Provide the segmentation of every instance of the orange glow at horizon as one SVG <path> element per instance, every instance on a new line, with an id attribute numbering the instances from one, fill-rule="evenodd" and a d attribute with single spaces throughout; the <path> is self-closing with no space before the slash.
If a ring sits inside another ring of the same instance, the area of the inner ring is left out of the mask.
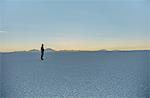
<path id="1" fill-rule="evenodd" d="M 150 46 L 146 44 L 141 43 L 137 43 L 135 44 L 130 42 L 128 43 L 119 43 L 119 42 L 115 44 L 113 43 L 94 43 L 90 42 L 92 43 L 85 42 L 87 43 L 83 42 L 77 42 L 65 41 L 67 42 L 53 43 L 44 43 L 44 47 L 45 49 L 47 48 L 51 48 L 58 51 L 61 50 L 88 50 L 92 51 L 105 49 L 108 50 L 150 50 Z M 18 45 L 20 44 L 15 44 L 10 46 L 4 45 L 4 47 L 0 47 L 0 51 L 3 52 L 21 51 L 27 51 L 32 49 L 36 49 L 40 50 L 41 44 L 42 43 L 38 44 L 40 43 L 36 44 L 24 44 Z"/>

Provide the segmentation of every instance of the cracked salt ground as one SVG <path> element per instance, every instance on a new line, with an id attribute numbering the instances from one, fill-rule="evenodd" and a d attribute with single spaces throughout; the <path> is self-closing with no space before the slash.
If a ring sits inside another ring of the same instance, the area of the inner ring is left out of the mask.
<path id="1" fill-rule="evenodd" d="M 25 52 L 3 53 L 3 64 L 2 71 L 3 69 L 2 84 L 2 98 L 58 98 L 56 97 L 65 98 L 107 98 L 148 98 L 148 70 L 149 62 L 148 57 L 149 51 L 142 51 L 114 52 L 105 52 L 99 51 L 101 52 L 48 52 L 45 56 L 45 61 L 40 61 L 39 57 L 39 53 Z"/>

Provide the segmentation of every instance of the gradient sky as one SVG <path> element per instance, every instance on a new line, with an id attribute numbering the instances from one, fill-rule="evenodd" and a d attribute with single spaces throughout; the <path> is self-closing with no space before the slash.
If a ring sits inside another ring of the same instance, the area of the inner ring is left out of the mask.
<path id="1" fill-rule="evenodd" d="M 149 0 L 0 0 L 0 42 L 1 46 L 0 47 L 0 51 L 30 50 L 31 49 L 39 49 L 42 43 L 44 43 L 46 48 L 52 48 L 58 50 L 64 50 L 62 49 L 71 50 L 97 50 L 104 49 L 113 50 L 118 49 L 122 50 L 143 49 L 150 49 L 150 44 L 149 46 L 150 41 L 148 31 L 150 28 L 149 26 L 150 20 L 149 21 L 150 4 Z"/>

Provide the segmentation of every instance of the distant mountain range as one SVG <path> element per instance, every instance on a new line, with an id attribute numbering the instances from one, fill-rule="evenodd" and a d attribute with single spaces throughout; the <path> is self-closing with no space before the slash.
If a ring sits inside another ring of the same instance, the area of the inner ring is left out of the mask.
<path id="1" fill-rule="evenodd" d="M 90 50 L 59 50 L 56 52 L 76 52 L 85 51 L 89 51 L 90 53 Z M 46 48 L 45 51 L 46 52 L 55 52 L 56 50 L 50 48 Z M 33 50 L 29 50 L 29 52 L 39 52 L 41 50 L 35 49 L 31 49 Z M 94 50 L 97 51 L 109 51 L 105 49 L 100 49 L 102 50 Z"/>
<path id="2" fill-rule="evenodd" d="M 108 50 L 104 49 L 98 50 L 55 50 L 50 48 L 46 48 L 45 51 L 46 52 L 107 52 L 112 51 L 117 52 L 124 51 L 122 52 L 129 51 L 150 51 L 150 50 Z M 36 49 L 30 49 L 32 50 L 24 51 L 13 51 L 16 52 L 40 52 L 40 50 Z M 5 52 L 0 52 L 0 53 L 4 53 Z M 7 53 L 9 53 L 8 51 Z"/>

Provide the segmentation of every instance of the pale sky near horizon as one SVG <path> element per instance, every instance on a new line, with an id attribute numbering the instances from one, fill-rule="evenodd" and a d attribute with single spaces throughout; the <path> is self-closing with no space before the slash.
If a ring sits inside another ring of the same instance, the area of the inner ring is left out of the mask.
<path id="1" fill-rule="evenodd" d="M 150 20 L 149 18 L 150 14 L 150 0 L 1 0 L 0 3 L 0 51 L 14 51 L 21 50 L 40 49 L 41 44 L 44 43 L 46 48 L 50 48 L 58 50 L 98 50 L 102 49 L 115 50 L 131 50 L 150 49 L 149 43 L 150 41 L 149 36 L 150 24 L 149 26 Z"/>

